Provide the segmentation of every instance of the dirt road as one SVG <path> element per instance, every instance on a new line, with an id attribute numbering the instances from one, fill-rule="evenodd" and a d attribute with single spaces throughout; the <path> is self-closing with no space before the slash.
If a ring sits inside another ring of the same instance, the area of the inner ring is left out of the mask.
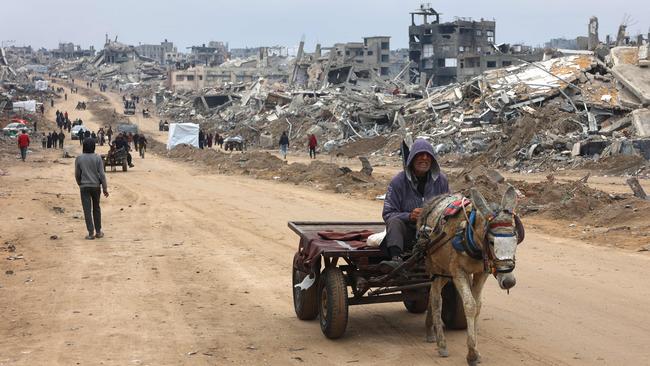
<path id="1" fill-rule="evenodd" d="M 0 177 L 0 340 L 0 365 L 266 365 L 358 365 L 465 365 L 465 332 L 448 332 L 450 358 L 439 359 L 432 344 L 424 343 L 424 316 L 408 314 L 400 303 L 351 307 L 347 336 L 335 342 L 322 337 L 317 321 L 297 321 L 292 308 L 290 276 L 291 262 L 298 240 L 285 226 L 288 220 L 378 220 L 381 203 L 248 178 L 201 174 L 198 168 L 150 155 L 144 160 L 134 158 L 136 169 L 108 174 L 110 197 L 102 205 L 106 238 L 92 241 L 83 240 L 85 230 L 73 170 L 73 159 L 60 159 L 58 152 L 37 150 L 24 165 L 14 161 L 3 167 L 10 175 Z M 596 247 L 530 230 L 518 254 L 517 285 L 508 296 L 491 279 L 486 287 L 479 341 L 485 365 L 648 365 L 650 354 L 645 350 L 650 340 L 650 285 L 650 255 Z M 78 96 L 69 96 L 70 106 Z"/>

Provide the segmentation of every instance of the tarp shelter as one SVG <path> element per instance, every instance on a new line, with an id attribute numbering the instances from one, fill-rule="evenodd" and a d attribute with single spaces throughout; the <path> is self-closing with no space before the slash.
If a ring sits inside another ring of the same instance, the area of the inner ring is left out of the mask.
<path id="1" fill-rule="evenodd" d="M 20 111 L 22 110 L 34 113 L 35 111 L 36 113 L 36 101 L 34 100 L 31 100 L 27 101 L 19 101 L 13 102 L 13 110 L 16 111 Z"/>
<path id="2" fill-rule="evenodd" d="M 48 88 L 48 81 L 44 80 L 39 80 L 35 81 L 35 89 L 39 91 L 46 91 Z"/>
<path id="3" fill-rule="evenodd" d="M 176 146 L 180 144 L 184 144 L 191 145 L 198 148 L 199 146 L 198 136 L 199 132 L 199 125 L 192 123 L 171 123 L 169 126 L 169 132 L 167 145 L 167 149 L 170 150 Z"/>

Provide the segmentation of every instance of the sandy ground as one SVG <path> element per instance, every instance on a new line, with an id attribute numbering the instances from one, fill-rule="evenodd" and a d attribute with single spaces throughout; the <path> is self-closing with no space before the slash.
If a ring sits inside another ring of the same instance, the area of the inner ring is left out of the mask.
<path id="1" fill-rule="evenodd" d="M 292 308 L 290 276 L 292 258 L 298 239 L 285 225 L 290 220 L 378 220 L 382 204 L 295 186 L 235 176 L 206 175 L 194 166 L 164 159 L 150 154 L 144 160 L 134 157 L 135 169 L 108 173 L 110 197 L 102 202 L 105 239 L 83 241 L 85 229 L 73 172 L 73 159 L 61 159 L 58 151 L 42 151 L 37 147 L 25 165 L 15 160 L 2 167 L 10 174 L 0 178 L 0 365 L 297 365 L 304 364 L 327 365 L 465 365 L 465 332 L 447 331 L 451 357 L 439 359 L 433 345 L 424 342 L 424 316 L 408 314 L 400 303 L 351 307 L 347 336 L 334 342 L 323 337 L 317 321 L 297 321 Z M 541 233 L 532 227 L 518 252 L 517 285 L 507 296 L 491 278 L 486 286 L 479 339 L 485 365 L 650 365 L 650 354 L 645 350 L 650 340 L 650 284 L 650 255 L 592 246 L 573 240 Z M 55 106 L 77 116 L 73 107 L 79 95 L 69 95 L 68 104 Z M 88 112 L 81 112 L 87 125 L 98 125 Z M 149 119 L 152 128 L 141 125 L 144 130 L 157 129 L 157 119 Z M 78 143 L 67 138 L 66 143 L 78 153 Z"/>

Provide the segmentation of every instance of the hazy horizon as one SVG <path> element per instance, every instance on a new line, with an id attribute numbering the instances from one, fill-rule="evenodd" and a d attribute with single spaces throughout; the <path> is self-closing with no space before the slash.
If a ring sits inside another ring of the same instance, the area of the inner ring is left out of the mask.
<path id="1" fill-rule="evenodd" d="M 361 41 L 363 37 L 379 35 L 391 36 L 391 49 L 407 48 L 411 12 L 419 8 L 421 1 L 363 1 L 319 0 L 310 2 L 293 0 L 234 2 L 191 0 L 164 0 L 153 3 L 116 0 L 109 3 L 94 3 L 78 0 L 47 1 L 28 0 L 3 4 L 4 19 L 0 25 L 1 45 L 30 45 L 36 49 L 43 47 L 50 49 L 57 48 L 60 42 L 71 42 L 85 49 L 92 45 L 98 50 L 103 47 L 105 35 L 130 45 L 147 44 L 158 44 L 165 39 L 172 41 L 179 51 L 186 52 L 187 47 L 215 41 L 227 42 L 231 48 L 281 45 L 291 47 L 297 45 L 304 34 L 306 41 L 306 50 L 312 50 L 318 42 L 325 47 L 341 42 Z M 628 34 L 647 33 L 650 25 L 650 13 L 645 0 L 626 0 L 615 2 L 581 0 L 567 1 L 551 0 L 543 3 L 524 1 L 494 0 L 490 2 L 471 0 L 463 3 L 431 4 L 442 15 L 441 22 L 452 21 L 454 17 L 496 19 L 496 39 L 497 43 L 521 43 L 536 46 L 555 38 L 573 39 L 578 36 L 586 36 L 588 20 L 592 16 L 599 17 L 601 41 L 608 33 L 614 37 L 626 14 L 631 18 Z"/>

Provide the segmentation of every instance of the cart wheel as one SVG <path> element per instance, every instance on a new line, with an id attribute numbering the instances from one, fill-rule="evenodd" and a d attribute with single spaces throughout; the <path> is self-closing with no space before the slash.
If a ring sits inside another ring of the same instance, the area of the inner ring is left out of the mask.
<path id="1" fill-rule="evenodd" d="M 409 313 L 418 314 L 424 313 L 427 309 L 429 304 L 429 292 L 423 292 L 423 291 L 408 293 L 405 290 L 404 295 L 409 297 L 403 301 L 405 307 Z"/>
<path id="2" fill-rule="evenodd" d="M 341 337 L 344 333 L 347 325 L 348 317 L 348 308 L 347 287 L 345 278 L 341 270 L 337 268 L 328 268 L 321 274 L 321 278 L 319 282 L 319 289 L 320 299 L 319 310 L 321 330 L 325 336 L 331 339 L 336 339 Z"/>
<path id="3" fill-rule="evenodd" d="M 450 282 L 442 288 L 442 294 L 443 302 L 442 306 L 441 317 L 447 329 L 454 329 L 459 330 L 468 328 L 462 300 L 455 287 L 454 282 Z"/>
<path id="4" fill-rule="evenodd" d="M 122 169 L 125 173 L 128 169 L 128 165 L 126 160 L 125 158 L 122 162 Z"/>
<path id="5" fill-rule="evenodd" d="M 300 283 L 309 275 L 293 267 L 292 280 L 293 294 L 294 310 L 299 320 L 312 320 L 316 318 L 318 314 L 318 275 L 314 283 L 309 289 L 303 290 L 295 286 Z"/>

